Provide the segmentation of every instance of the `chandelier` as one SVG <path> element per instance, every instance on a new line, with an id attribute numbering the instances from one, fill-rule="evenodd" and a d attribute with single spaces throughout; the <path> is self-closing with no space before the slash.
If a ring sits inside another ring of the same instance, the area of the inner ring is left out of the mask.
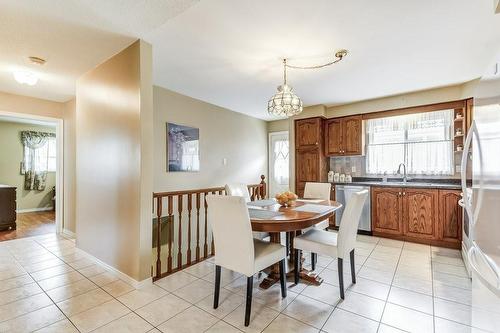
<path id="1" fill-rule="evenodd" d="M 347 50 L 342 49 L 335 53 L 335 59 L 325 64 L 312 66 L 295 66 L 287 64 L 287 59 L 283 59 L 284 77 L 284 81 L 283 85 L 278 86 L 276 94 L 268 101 L 268 113 L 273 116 L 282 117 L 290 117 L 301 113 L 303 109 L 303 104 L 301 99 L 293 92 L 293 88 L 287 84 L 287 68 L 298 69 L 316 69 L 325 67 L 336 63 L 342 60 L 347 54 Z"/>

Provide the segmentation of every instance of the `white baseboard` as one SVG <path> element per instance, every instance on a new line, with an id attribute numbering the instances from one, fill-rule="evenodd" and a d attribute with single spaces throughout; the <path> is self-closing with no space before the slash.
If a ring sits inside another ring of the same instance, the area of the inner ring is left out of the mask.
<path id="1" fill-rule="evenodd" d="M 32 212 L 47 211 L 51 211 L 54 209 L 51 207 L 42 207 L 44 208 L 40 208 L 22 209 L 16 209 L 17 213 L 25 213 Z"/>
<path id="2" fill-rule="evenodd" d="M 141 281 L 138 281 L 124 273 L 104 262 L 92 255 L 80 249 L 79 250 L 81 251 L 92 260 L 96 262 L 104 267 L 125 282 L 133 286 L 134 288 L 138 289 L 152 284 L 152 277 L 150 277 Z"/>
<path id="3" fill-rule="evenodd" d="M 72 238 L 76 238 L 76 234 L 73 232 L 67 229 L 63 229 L 62 232 L 62 234 L 68 237 Z"/>

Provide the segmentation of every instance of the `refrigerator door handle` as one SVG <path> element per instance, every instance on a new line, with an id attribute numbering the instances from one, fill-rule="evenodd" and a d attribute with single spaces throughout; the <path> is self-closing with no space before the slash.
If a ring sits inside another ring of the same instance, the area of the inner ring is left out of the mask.
<path id="1" fill-rule="evenodd" d="M 480 136 L 477 127 L 476 122 L 473 120 L 465 141 L 461 164 L 461 180 L 463 195 L 463 201 L 464 207 L 469 217 L 470 222 L 473 226 L 477 220 L 479 212 L 482 203 L 484 188 L 483 161 L 483 157 Z M 472 143 L 472 139 L 475 134 L 476 138 L 476 143 L 477 147 L 475 149 L 477 150 L 479 159 L 479 186 L 477 200 L 475 204 L 475 210 L 473 213 L 471 201 L 467 193 L 467 188 L 466 169 L 468 161 L 468 157 L 470 149 Z"/>

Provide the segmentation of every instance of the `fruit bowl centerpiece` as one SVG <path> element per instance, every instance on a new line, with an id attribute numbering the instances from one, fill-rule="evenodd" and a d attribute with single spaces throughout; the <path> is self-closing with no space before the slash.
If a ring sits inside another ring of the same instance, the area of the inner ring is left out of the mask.
<path id="1" fill-rule="evenodd" d="M 284 207 L 288 207 L 293 206 L 298 197 L 295 193 L 289 191 L 285 191 L 285 192 L 280 193 L 275 196 L 276 199 L 279 204 Z"/>

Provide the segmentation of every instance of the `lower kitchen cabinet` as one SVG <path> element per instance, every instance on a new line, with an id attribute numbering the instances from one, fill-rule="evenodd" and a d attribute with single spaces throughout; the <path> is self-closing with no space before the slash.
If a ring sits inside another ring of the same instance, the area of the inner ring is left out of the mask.
<path id="1" fill-rule="evenodd" d="M 371 196 L 372 200 L 371 204 L 372 224 L 372 230 L 374 234 L 403 235 L 402 220 L 402 203 L 400 199 L 401 191 L 400 189 L 377 187 L 373 187 L 371 191 Z"/>
<path id="2" fill-rule="evenodd" d="M 457 203 L 460 198 L 460 191 L 417 188 L 407 188 L 373 187 L 371 191 L 372 223 L 372 235 L 435 245 L 459 248 L 461 241 L 461 210 Z"/>
<path id="3" fill-rule="evenodd" d="M 402 191 L 403 213 L 403 234 L 409 237 L 413 237 L 421 239 L 437 239 L 438 233 L 438 190 L 430 189 L 417 189 L 403 188 Z"/>
<path id="4" fill-rule="evenodd" d="M 458 204 L 458 202 L 461 198 L 461 191 L 457 190 L 439 190 L 439 217 L 440 221 L 439 226 L 439 239 L 454 245 L 457 249 L 461 246 L 462 234 L 462 209 Z"/>

